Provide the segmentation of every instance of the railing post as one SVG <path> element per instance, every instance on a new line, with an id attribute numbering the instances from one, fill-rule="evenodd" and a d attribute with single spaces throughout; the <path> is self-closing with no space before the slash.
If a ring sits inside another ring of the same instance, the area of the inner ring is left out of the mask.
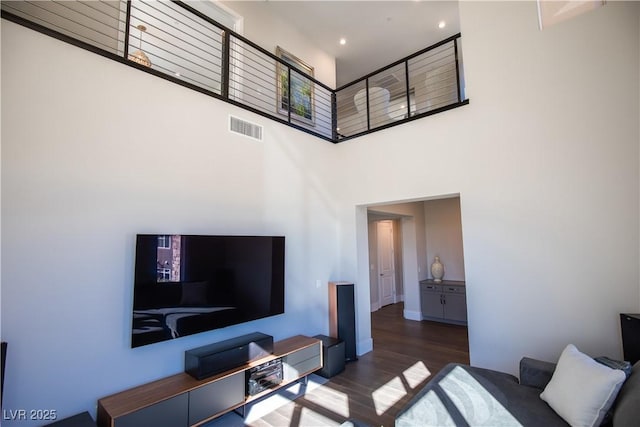
<path id="1" fill-rule="evenodd" d="M 125 22 L 124 53 L 123 52 L 124 58 L 126 61 L 128 59 L 130 30 L 131 10 L 131 0 L 127 0 L 127 4 Z"/>
<path id="2" fill-rule="evenodd" d="M 405 61 L 406 85 L 406 98 L 407 104 L 406 109 L 407 113 L 405 118 L 409 118 L 411 115 L 410 93 L 409 71 L 409 66 L 408 61 L 409 60 Z"/>
<path id="3" fill-rule="evenodd" d="M 453 40 L 454 42 L 455 65 L 456 69 L 457 95 L 458 93 L 458 102 L 461 102 L 461 96 L 460 77 L 459 66 L 458 53 L 458 49 L 457 38 Z"/>
<path id="4" fill-rule="evenodd" d="M 365 79 L 366 100 L 366 104 L 367 124 L 367 131 L 371 129 L 370 116 L 370 108 L 369 101 L 370 103 L 369 94 L 369 78 Z"/>
<path id="5" fill-rule="evenodd" d="M 287 102 L 288 102 L 287 106 L 288 116 L 288 122 L 291 123 L 291 107 L 292 109 L 291 100 L 291 67 L 287 65 L 287 72 L 288 76 L 287 83 L 287 90 L 288 98 Z"/>
<path id="6" fill-rule="evenodd" d="M 334 143 L 338 142 L 337 119 L 337 98 L 336 93 L 334 90 L 331 94 L 331 112 L 332 134 L 332 139 Z"/>
<path id="7" fill-rule="evenodd" d="M 221 96 L 226 99 L 229 99 L 230 73 L 230 34 L 226 31 L 221 32 L 222 36 L 223 52 L 222 56 L 221 83 Z"/>

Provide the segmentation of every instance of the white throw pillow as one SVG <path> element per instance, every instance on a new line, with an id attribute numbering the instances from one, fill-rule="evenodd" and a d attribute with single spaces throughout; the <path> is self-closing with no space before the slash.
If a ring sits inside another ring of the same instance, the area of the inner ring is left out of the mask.
<path id="1" fill-rule="evenodd" d="M 553 375 L 550 381 L 540 396 L 559 415 L 572 426 L 599 426 L 615 399 L 625 379 L 625 375 L 623 371 L 604 366 L 581 352 L 574 345 L 569 344 L 562 352 Z"/>

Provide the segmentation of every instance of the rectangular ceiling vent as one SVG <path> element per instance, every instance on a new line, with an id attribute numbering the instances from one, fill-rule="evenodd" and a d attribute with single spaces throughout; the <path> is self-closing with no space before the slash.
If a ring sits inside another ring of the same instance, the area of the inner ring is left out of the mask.
<path id="1" fill-rule="evenodd" d="M 263 128 L 262 126 L 233 116 L 229 116 L 229 131 L 235 133 L 254 139 L 259 141 L 263 141 Z"/>
<path id="2" fill-rule="evenodd" d="M 391 74 L 384 76 L 378 80 L 376 81 L 376 85 L 386 88 L 390 88 L 394 85 L 400 82 L 400 79 L 394 74 L 396 73 L 391 73 Z"/>

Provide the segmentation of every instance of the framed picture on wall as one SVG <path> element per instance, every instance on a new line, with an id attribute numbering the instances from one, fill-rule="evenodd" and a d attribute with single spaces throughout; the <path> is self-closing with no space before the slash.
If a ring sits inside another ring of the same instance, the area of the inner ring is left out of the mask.
<path id="1" fill-rule="evenodd" d="M 291 116 L 291 120 L 301 122 L 310 125 L 315 125 L 314 102 L 314 82 L 304 75 L 314 77 L 314 69 L 295 56 L 278 46 L 276 50 L 276 55 L 292 68 L 285 66 L 278 61 L 276 65 L 277 89 L 277 109 L 278 113 L 288 116 L 290 110 Z M 291 81 L 289 85 L 289 69 L 291 69 Z M 291 97 L 289 93 L 289 87 L 291 91 Z"/>

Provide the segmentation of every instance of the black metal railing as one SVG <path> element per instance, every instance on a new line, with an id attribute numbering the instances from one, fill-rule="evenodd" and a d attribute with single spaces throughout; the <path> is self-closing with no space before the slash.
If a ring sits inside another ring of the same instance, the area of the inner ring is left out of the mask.
<path id="1" fill-rule="evenodd" d="M 426 116 L 468 103 L 465 99 L 463 82 L 462 63 L 459 51 L 460 34 L 455 35 L 378 70 L 360 79 L 336 89 L 337 101 L 337 118 L 338 140 L 343 140 Z"/>
<path id="2" fill-rule="evenodd" d="M 459 46 L 460 33 L 335 90 L 322 83 L 295 64 L 266 50 L 181 1 L 106 0 L 74 1 L 38 1 L 1 1 L 2 17 L 104 56 L 209 95 L 335 143 L 469 103 L 464 97 L 464 78 Z"/>

